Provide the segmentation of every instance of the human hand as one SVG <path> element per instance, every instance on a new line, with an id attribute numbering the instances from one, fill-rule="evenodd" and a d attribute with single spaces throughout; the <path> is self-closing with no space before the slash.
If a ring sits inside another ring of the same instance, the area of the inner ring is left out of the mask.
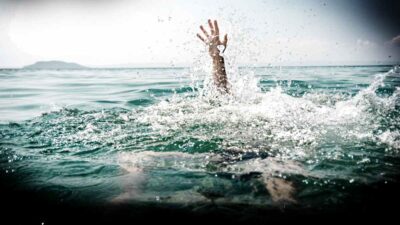
<path id="1" fill-rule="evenodd" d="M 211 57 L 216 57 L 220 55 L 221 51 L 224 52 L 227 46 L 227 34 L 225 34 L 223 41 L 220 40 L 219 35 L 219 29 L 218 24 L 216 20 L 215 19 L 213 24 L 209 18 L 208 23 L 210 28 L 211 34 L 211 35 L 206 31 L 202 25 L 200 27 L 205 37 L 197 33 L 197 37 L 209 46 L 209 53 Z"/>

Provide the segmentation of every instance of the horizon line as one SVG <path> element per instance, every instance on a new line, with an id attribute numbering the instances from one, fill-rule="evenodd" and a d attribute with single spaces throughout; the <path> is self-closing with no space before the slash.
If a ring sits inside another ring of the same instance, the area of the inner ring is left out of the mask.
<path id="1" fill-rule="evenodd" d="M 25 70 L 85 70 L 108 69 L 180 69 L 191 68 L 191 66 L 164 66 L 160 65 L 162 66 L 148 66 L 126 67 L 89 67 L 85 66 L 84 68 L 35 68 L 13 67 L 0 67 L 0 69 L 5 70 L 7 69 L 12 70 L 24 69 Z M 321 65 L 241 65 L 237 67 L 240 68 L 266 68 L 287 67 L 372 67 L 377 66 L 381 67 L 394 66 L 400 65 L 397 63 L 394 63 L 390 64 L 343 64 Z"/>
<path id="2" fill-rule="evenodd" d="M 187 69 L 192 67 L 190 66 L 148 66 L 126 67 L 86 67 L 86 66 L 83 68 L 35 68 L 13 67 L 0 67 L 1 70 L 91 70 L 112 69 Z M 264 65 L 254 66 L 250 65 L 250 66 L 245 65 L 241 66 L 238 66 L 238 68 L 268 68 L 291 67 L 378 67 L 397 66 L 400 64 L 395 63 L 393 64 L 348 64 L 326 65 Z"/>

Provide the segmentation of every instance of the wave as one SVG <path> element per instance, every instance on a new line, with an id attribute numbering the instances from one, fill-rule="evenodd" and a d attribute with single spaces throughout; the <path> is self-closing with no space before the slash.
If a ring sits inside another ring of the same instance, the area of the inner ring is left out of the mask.
<path id="1" fill-rule="evenodd" d="M 115 165 L 131 173 L 143 172 L 157 174 L 157 171 L 172 171 L 180 173 L 213 174 L 220 176 L 238 177 L 257 172 L 268 176 L 297 179 L 300 183 L 340 181 L 344 180 L 347 184 L 355 182 L 373 182 L 384 179 L 389 181 L 392 174 L 399 172 L 395 168 L 398 163 L 398 151 L 400 147 L 400 101 L 400 89 L 397 85 L 397 73 L 392 70 L 386 73 L 376 74 L 370 85 L 354 94 L 311 89 L 305 82 L 297 82 L 308 90 L 298 96 L 288 91 L 296 82 L 282 82 L 266 90 L 261 90 L 259 78 L 252 73 L 230 77 L 232 95 L 222 95 L 213 89 L 211 81 L 206 79 L 201 85 L 193 84 L 190 89 L 195 91 L 173 92 L 171 97 L 155 100 L 140 99 L 128 103 L 141 106 L 132 110 L 123 108 L 111 108 L 100 110 L 86 110 L 67 108 L 45 114 L 32 120 L 0 126 L 1 152 L 7 152 L 7 162 L 11 163 L 22 160 L 27 160 L 35 163 L 30 164 L 29 169 L 43 165 L 51 166 L 55 171 L 63 171 L 65 163 L 74 162 L 78 163 L 71 172 L 79 187 L 80 176 L 93 176 L 98 170 L 83 171 L 88 165 L 111 165 L 113 176 L 122 175 L 115 169 Z M 56 180 L 58 185 L 63 184 L 64 180 L 53 174 L 51 180 Z M 41 171 L 49 171 L 42 167 Z"/>

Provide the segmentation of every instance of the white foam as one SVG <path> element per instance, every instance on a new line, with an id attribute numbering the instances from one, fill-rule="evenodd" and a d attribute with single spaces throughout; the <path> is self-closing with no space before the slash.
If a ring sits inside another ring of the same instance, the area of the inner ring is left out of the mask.
<path id="1" fill-rule="evenodd" d="M 319 149 L 325 144 L 334 143 L 338 145 L 356 143 L 368 140 L 377 140 L 376 130 L 381 125 L 379 119 L 395 109 L 396 102 L 399 96 L 399 89 L 391 97 L 381 97 L 376 94 L 377 89 L 383 85 L 386 74 L 377 74 L 375 79 L 368 87 L 352 97 L 346 97 L 341 94 L 311 93 L 307 94 L 302 97 L 294 97 L 287 94 L 278 86 L 265 93 L 261 92 L 257 86 L 258 81 L 251 73 L 242 79 L 231 79 L 232 91 L 231 95 L 222 96 L 213 91 L 211 87 L 206 85 L 197 98 L 190 98 L 175 96 L 167 101 L 163 101 L 144 110 L 137 118 L 137 122 L 150 125 L 153 130 L 163 136 L 184 136 L 206 141 L 218 138 L 223 140 L 220 148 L 238 148 L 258 151 L 268 149 L 281 158 L 294 159 L 309 157 L 311 153 Z M 389 144 L 394 148 L 398 148 L 398 140 L 391 138 L 397 144 Z M 384 140 L 390 139 L 378 138 L 384 143 L 392 143 Z M 387 137 L 394 135 L 391 131 L 385 131 L 391 134 Z"/>

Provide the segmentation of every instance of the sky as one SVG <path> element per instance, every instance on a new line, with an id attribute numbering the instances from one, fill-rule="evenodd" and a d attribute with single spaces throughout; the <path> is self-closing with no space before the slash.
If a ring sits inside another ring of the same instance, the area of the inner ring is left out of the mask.
<path id="1" fill-rule="evenodd" d="M 296 0 L 200 0 L 81 0 L 0 0 L 0 68 L 21 67 L 41 60 L 60 60 L 95 67 L 166 66 L 190 65 L 201 56 L 206 57 L 205 46 L 196 37 L 200 24 L 206 24 L 208 18 L 219 20 L 221 33 L 228 33 L 229 41 L 225 54 L 240 65 L 335 65 L 386 64 L 400 64 L 400 5 L 399 1 L 357 0 L 337 0 L 333 1 L 313 0 L 300 1 Z"/>

